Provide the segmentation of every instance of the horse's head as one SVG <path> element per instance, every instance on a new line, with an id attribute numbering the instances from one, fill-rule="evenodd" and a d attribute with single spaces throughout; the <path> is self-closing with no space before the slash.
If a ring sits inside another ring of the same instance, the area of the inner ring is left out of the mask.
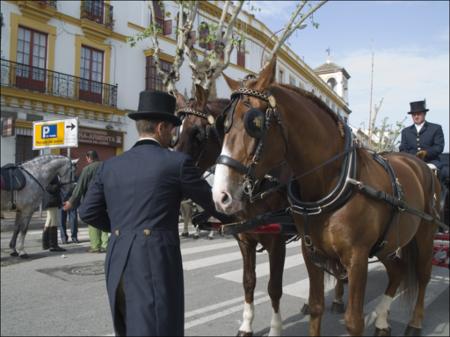
<path id="1" fill-rule="evenodd" d="M 69 191 L 72 186 L 75 182 L 75 179 L 76 165 L 79 159 L 71 160 L 70 158 L 64 157 L 65 158 L 64 162 L 59 168 L 57 172 L 57 174 L 59 178 L 61 186 L 64 191 Z"/>
<path id="2" fill-rule="evenodd" d="M 208 102 L 208 92 L 197 84 L 195 97 L 187 102 L 182 95 L 177 94 L 177 113 L 182 119 L 182 125 L 175 130 L 174 141 L 174 146 L 175 150 L 189 154 L 201 169 L 205 170 L 214 164 L 216 159 L 220 152 L 221 144 L 215 126 L 215 120 L 218 115 L 222 113 L 223 108 L 226 104 L 227 100 L 219 100 L 212 102 Z"/>
<path id="3" fill-rule="evenodd" d="M 278 107 L 274 97 L 269 91 L 275 79 L 275 73 L 276 59 L 274 58 L 261 72 L 257 78 L 245 81 L 242 86 L 240 82 L 231 79 L 224 75 L 226 81 L 232 91 L 230 106 L 225 110 L 222 123 L 219 128 L 223 130 L 224 138 L 221 154 L 217 161 L 215 179 L 213 189 L 213 197 L 218 210 L 228 214 L 233 214 L 243 209 L 245 198 L 250 197 L 254 191 L 257 184 L 270 170 L 282 162 L 286 151 L 284 135 L 279 124 Z"/>

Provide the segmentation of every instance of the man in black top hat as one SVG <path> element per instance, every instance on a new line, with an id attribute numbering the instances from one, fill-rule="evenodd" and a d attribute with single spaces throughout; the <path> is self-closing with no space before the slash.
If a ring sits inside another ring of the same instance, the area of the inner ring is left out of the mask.
<path id="1" fill-rule="evenodd" d="M 182 261 L 180 249 L 178 222 L 180 203 L 184 197 L 190 198 L 222 222 L 227 222 L 228 217 L 215 211 L 210 188 L 189 156 L 183 153 L 169 150 L 173 127 L 181 124 L 180 120 L 175 114 L 176 99 L 167 93 L 144 91 L 140 93 L 138 112 L 128 114 L 135 121 L 139 136 L 139 140 L 132 148 L 121 155 L 105 161 L 99 169 L 88 191 L 79 211 L 80 216 L 83 221 L 112 232 L 105 262 L 107 288 L 116 335 L 153 336 L 184 336 L 184 291 Z"/>
<path id="2" fill-rule="evenodd" d="M 434 124 L 427 121 L 425 119 L 426 112 L 430 110 L 426 108 L 426 100 L 410 102 L 410 110 L 407 114 L 411 114 L 414 124 L 402 130 L 401 137 L 400 151 L 409 153 L 415 155 L 423 160 L 431 166 L 441 170 L 442 164 L 439 159 L 439 155 L 443 152 L 444 146 L 444 136 L 442 128 L 439 124 Z"/>

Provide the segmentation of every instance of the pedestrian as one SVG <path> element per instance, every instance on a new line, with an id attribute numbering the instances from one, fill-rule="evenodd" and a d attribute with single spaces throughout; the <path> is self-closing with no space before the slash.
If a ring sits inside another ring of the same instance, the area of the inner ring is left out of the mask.
<path id="1" fill-rule="evenodd" d="M 73 243 L 79 243 L 78 236 L 77 237 L 78 231 L 78 216 L 76 207 L 73 207 L 67 211 L 64 210 L 64 208 L 61 208 L 60 236 L 63 245 L 68 243 L 67 227 L 67 221 L 69 222 L 71 233 L 71 239 Z M 72 195 L 76 185 L 74 183 L 67 192 L 63 193 L 63 202 L 68 201 Z"/>
<path id="2" fill-rule="evenodd" d="M 58 223 L 58 209 L 62 206 L 61 189 L 59 179 L 56 175 L 46 188 L 46 192 L 43 198 L 42 208 L 46 210 L 47 216 L 42 235 L 42 250 L 47 250 L 48 249 L 53 252 L 59 252 L 66 250 L 58 245 L 58 237 L 57 233 Z"/>
<path id="3" fill-rule="evenodd" d="M 407 113 L 412 115 L 413 124 L 410 126 L 403 129 L 401 133 L 401 143 L 399 149 L 402 152 L 406 152 L 415 155 L 426 162 L 433 170 L 440 170 L 443 165 L 440 160 L 439 156 L 443 152 L 444 146 L 444 135 L 441 125 L 432 123 L 425 120 L 426 114 L 429 109 L 426 108 L 426 100 L 410 102 L 410 111 Z"/>
<path id="4" fill-rule="evenodd" d="M 136 123 L 139 140 L 132 148 L 121 155 L 105 161 L 95 177 L 79 210 L 80 218 L 100 228 L 111 230 L 111 242 L 106 256 L 105 267 L 107 288 L 116 334 L 122 336 L 136 335 L 143 336 L 184 336 L 184 290 L 183 273 L 178 226 L 180 203 L 183 198 L 189 198 L 226 223 L 229 217 L 215 211 L 210 187 L 190 157 L 183 153 L 169 150 L 172 128 L 181 124 L 181 120 L 175 115 L 175 98 L 167 93 L 156 91 L 144 91 L 140 93 L 138 111 L 128 114 Z"/>
<path id="5" fill-rule="evenodd" d="M 97 153 L 95 150 L 91 150 L 86 153 L 86 160 L 89 164 L 82 170 L 76 186 L 71 196 L 68 201 L 64 202 L 64 207 L 62 208 L 66 211 L 79 206 L 81 200 L 85 195 L 88 189 L 90 183 L 101 163 Z M 87 252 L 94 253 L 106 252 L 109 238 L 108 233 L 92 226 L 88 222 L 88 231 L 90 242 L 90 247 Z"/>

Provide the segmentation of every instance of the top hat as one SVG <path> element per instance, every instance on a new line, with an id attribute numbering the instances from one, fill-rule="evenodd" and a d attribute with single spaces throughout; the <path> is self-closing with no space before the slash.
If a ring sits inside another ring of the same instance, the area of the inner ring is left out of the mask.
<path id="1" fill-rule="evenodd" d="M 128 117 L 134 120 L 146 119 L 149 120 L 158 120 L 171 122 L 175 126 L 181 125 L 181 119 L 175 115 L 176 101 L 175 97 L 165 92 L 157 91 L 141 91 L 139 99 L 138 112 L 133 112 L 128 114 Z"/>
<path id="2" fill-rule="evenodd" d="M 410 102 L 410 111 L 407 113 L 410 114 L 422 112 L 426 113 L 430 109 L 426 109 L 426 101 L 425 99 L 421 101 Z"/>

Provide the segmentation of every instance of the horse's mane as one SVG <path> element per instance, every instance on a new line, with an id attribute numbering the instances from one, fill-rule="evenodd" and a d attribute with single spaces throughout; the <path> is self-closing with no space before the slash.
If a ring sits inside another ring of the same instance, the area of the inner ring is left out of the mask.
<path id="1" fill-rule="evenodd" d="M 67 159 L 69 158 L 61 155 L 46 154 L 48 155 L 45 155 L 39 156 L 24 162 L 21 164 L 25 164 L 33 166 L 39 165 L 43 165 L 51 161 L 51 160 L 58 159 L 67 158 Z"/>
<path id="2" fill-rule="evenodd" d="M 229 104 L 230 100 L 231 99 L 222 98 L 218 98 L 207 102 L 206 109 L 210 114 L 211 112 L 214 117 L 218 117 L 215 115 L 220 115 L 228 104 Z"/>
<path id="3" fill-rule="evenodd" d="M 289 84 L 275 83 L 274 86 L 276 86 L 293 91 L 313 101 L 331 115 L 331 116 L 336 122 L 340 122 L 340 117 L 324 102 L 318 97 L 310 92 L 295 86 Z"/>

